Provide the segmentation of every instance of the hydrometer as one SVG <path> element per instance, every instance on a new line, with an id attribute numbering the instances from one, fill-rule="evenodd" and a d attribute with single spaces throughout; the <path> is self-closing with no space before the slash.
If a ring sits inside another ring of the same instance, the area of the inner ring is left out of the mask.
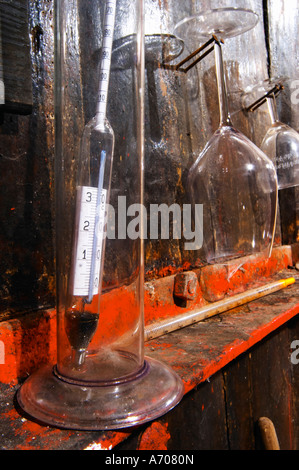
<path id="1" fill-rule="evenodd" d="M 99 318 L 98 307 L 99 299 L 96 305 L 93 301 L 96 296 L 100 297 L 102 285 L 104 249 L 105 245 L 106 207 L 109 197 L 114 146 L 114 134 L 106 116 L 109 81 L 110 77 L 112 47 L 115 21 L 116 0 L 107 0 L 104 18 L 103 33 L 96 114 L 94 118 L 86 125 L 82 136 L 78 168 L 75 222 L 69 289 L 70 301 L 66 310 L 65 321 L 65 327 L 70 344 L 74 353 L 73 358 L 76 366 L 81 366 L 84 362 L 87 349 L 96 330 Z"/>

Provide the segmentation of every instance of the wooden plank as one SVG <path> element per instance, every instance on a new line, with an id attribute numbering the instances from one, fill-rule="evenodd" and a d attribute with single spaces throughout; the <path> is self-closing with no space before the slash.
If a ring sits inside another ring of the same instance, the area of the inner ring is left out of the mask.
<path id="1" fill-rule="evenodd" d="M 1 14 L 0 16 L 0 106 L 4 104 L 5 104 L 5 88 L 4 84 L 3 67 L 3 62 L 2 43 L 2 33 L 1 18 Z"/>
<path id="2" fill-rule="evenodd" d="M 230 450 L 254 450 L 255 446 L 254 433 L 254 426 L 252 416 L 251 389 L 250 358 L 250 353 L 244 354 L 227 366 L 223 371 L 225 387 L 225 392 L 227 415 L 227 430 Z"/>
<path id="3" fill-rule="evenodd" d="M 6 111 L 15 112 L 19 114 L 27 114 L 31 112 L 32 106 L 32 85 L 29 34 L 28 17 L 28 0 L 1 0 L 0 7 L 0 13 L 2 40 L 2 51 L 3 77 L 5 89 L 5 105 L 2 105 Z"/>
<path id="4" fill-rule="evenodd" d="M 53 306 L 55 302 L 54 261 L 53 248 L 53 221 L 52 210 L 53 206 L 54 150 L 54 115 L 53 84 L 54 73 L 53 56 L 53 47 L 54 31 L 49 25 L 53 25 L 53 6 L 51 1 L 30 2 L 29 16 L 32 27 L 39 24 L 44 33 L 40 41 L 40 49 L 32 57 L 33 65 L 26 68 L 31 80 L 31 71 L 34 71 L 32 78 L 34 99 L 34 106 L 31 115 L 17 115 L 21 111 L 18 104 L 24 101 L 16 101 L 15 114 L 0 111 L 3 120 L 0 127 L 0 170 L 1 178 L 0 201 L 0 217 L 3 223 L 0 232 L 0 248 L 5 255 L 1 256 L 0 263 L 0 319 L 14 316 L 36 309 Z M 25 15 L 26 8 L 21 8 L 22 2 L 0 2 L 1 13 L 4 7 L 18 9 Z M 15 86 L 21 100 L 26 97 L 26 82 L 20 91 L 21 83 Z M 24 57 L 24 49 L 20 49 L 20 58 Z"/>
<path id="5" fill-rule="evenodd" d="M 226 388 L 228 435 L 231 449 L 245 450 L 264 449 L 264 444 L 258 422 L 260 418 L 265 417 L 273 421 L 281 449 L 290 450 L 296 448 L 298 437 L 298 425 L 296 429 L 296 406 L 292 406 L 293 399 L 296 400 L 296 379 L 291 377 L 291 365 L 288 352 L 288 327 L 286 326 L 271 335 L 225 368 L 224 373 Z M 298 325 L 298 321 L 294 321 L 292 325 Z"/>
<path id="6" fill-rule="evenodd" d="M 291 391 L 291 376 L 288 346 L 288 329 L 284 327 L 280 329 L 279 334 L 271 334 L 267 340 L 263 341 L 252 351 L 251 356 L 252 394 L 253 418 L 256 426 L 260 417 L 267 417 L 272 421 L 276 430 L 277 435 L 281 450 L 292 450 L 293 432 L 291 409 L 292 396 Z M 260 437 L 257 432 L 257 448 L 263 448 Z"/>
<path id="7" fill-rule="evenodd" d="M 168 424 L 168 429 L 170 436 L 168 447 L 169 450 L 181 449 L 179 450 L 227 450 L 228 448 L 226 425 L 225 406 L 223 380 L 222 374 L 217 374 L 186 396 L 184 400 L 167 416 Z"/>

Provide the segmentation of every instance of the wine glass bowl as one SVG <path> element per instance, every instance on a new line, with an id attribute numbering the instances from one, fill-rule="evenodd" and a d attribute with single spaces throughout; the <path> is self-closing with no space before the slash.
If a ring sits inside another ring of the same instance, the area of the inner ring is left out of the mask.
<path id="1" fill-rule="evenodd" d="M 276 168 L 278 181 L 278 190 L 299 185 L 299 134 L 293 129 L 287 125 L 277 121 L 275 121 L 268 130 L 261 144 L 261 149 L 273 162 Z"/>
<path id="2" fill-rule="evenodd" d="M 229 126 L 220 126 L 214 134 L 189 171 L 188 181 L 192 200 L 198 204 L 203 204 L 203 223 L 204 255 L 207 263 L 220 262 L 255 253 L 263 252 L 269 256 L 272 246 L 273 229 L 276 219 L 276 176 L 274 167 L 264 153 L 260 150 L 239 131 Z"/>

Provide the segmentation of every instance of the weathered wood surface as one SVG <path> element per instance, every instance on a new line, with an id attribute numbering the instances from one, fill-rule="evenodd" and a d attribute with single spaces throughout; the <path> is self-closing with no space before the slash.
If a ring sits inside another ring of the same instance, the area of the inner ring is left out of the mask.
<path id="1" fill-rule="evenodd" d="M 299 376 L 298 366 L 291 364 L 289 347 L 294 334 L 298 334 L 298 320 L 294 320 L 239 357 L 222 370 L 184 397 L 184 399 L 175 409 L 159 420 L 160 426 L 155 426 L 159 433 L 153 427 L 133 434 L 128 440 L 115 448 L 119 450 L 142 449 L 187 450 L 265 450 L 258 423 L 261 417 L 266 416 L 273 422 L 281 450 L 298 450 L 298 438 L 297 411 L 298 403 L 296 389 L 294 385 Z"/>
<path id="2" fill-rule="evenodd" d="M 32 81 L 30 52 L 29 29 L 28 0 L 1 0 L 0 5 L 0 28 L 2 48 L 2 56 L 3 78 L 5 89 L 5 100 L 4 109 L 7 111 L 12 111 L 18 114 L 27 114 L 31 112 L 32 108 Z"/>
<path id="3" fill-rule="evenodd" d="M 14 387 L 1 386 L 1 393 L 4 398 L 0 403 L 1 417 L 0 423 L 1 445 L 3 449 L 27 450 L 34 449 L 81 449 L 85 448 L 125 450 L 129 449 L 156 450 L 215 450 L 219 449 L 252 450 L 261 448 L 261 442 L 256 431 L 256 425 L 259 418 L 265 416 L 272 420 L 275 426 L 281 449 L 298 449 L 298 405 L 296 385 L 299 377 L 299 365 L 290 359 L 294 351 L 298 360 L 299 347 L 292 348 L 293 339 L 298 337 L 299 330 L 298 311 L 298 284 L 289 288 L 202 322 L 145 343 L 145 354 L 169 365 L 182 377 L 185 388 L 185 395 L 181 403 L 170 412 L 155 421 L 134 429 L 125 429 L 118 432 L 79 432 L 51 428 L 23 418 L 22 412 L 15 408 L 13 401 Z M 17 345 L 24 334 L 22 346 L 23 374 L 18 375 L 20 382 L 24 378 L 24 372 L 31 370 L 33 361 L 44 361 L 29 347 L 27 326 L 33 321 L 38 330 L 37 341 L 41 343 L 47 327 L 39 328 L 38 320 L 32 315 L 13 322 L 22 324 L 21 331 L 14 332 Z M 15 329 L 6 325 L 7 332 Z"/>
<path id="4" fill-rule="evenodd" d="M 53 197 L 54 129 L 53 76 L 54 61 L 53 54 L 53 2 L 30 2 L 26 26 L 27 36 L 23 40 L 24 47 L 28 48 L 29 41 L 32 41 L 31 56 L 31 63 L 26 62 L 26 70 L 23 78 L 26 82 L 29 73 L 33 96 L 32 111 L 30 115 L 20 115 L 1 112 L 0 137 L 0 216 L 1 220 L 0 239 L 0 317 L 4 318 L 54 304 L 54 294 L 55 290 L 54 269 Z M 22 81 L 18 86 L 12 81 L 12 85 L 22 98 L 26 97 L 26 88 L 22 89 Z M 22 2 L 2 2 L 2 6 L 9 5 L 14 9 Z M 18 57 L 8 56 L 12 63 Z M 12 13 L 10 20 L 11 26 L 15 17 Z M 16 27 L 18 24 L 18 16 L 16 16 Z"/>

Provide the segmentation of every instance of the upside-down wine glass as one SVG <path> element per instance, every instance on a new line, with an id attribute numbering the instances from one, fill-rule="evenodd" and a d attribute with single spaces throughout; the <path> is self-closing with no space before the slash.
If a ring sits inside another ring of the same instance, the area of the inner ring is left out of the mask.
<path id="1" fill-rule="evenodd" d="M 271 125 L 265 135 L 260 148 L 272 161 L 276 168 L 278 181 L 278 190 L 283 189 L 299 185 L 299 134 L 294 129 L 280 121 L 278 115 L 276 101 L 276 97 L 284 88 L 283 84 L 288 78 L 282 78 L 276 81 L 274 79 L 265 81 L 261 84 L 254 86 L 246 92 L 247 99 L 257 91 L 264 91 L 265 94 L 251 105 L 246 108 L 249 111 L 253 111 L 266 101 L 271 121 Z M 274 81 L 276 83 L 273 88 Z"/>
<path id="2" fill-rule="evenodd" d="M 277 180 L 275 168 L 271 161 L 255 144 L 233 127 L 228 106 L 221 42 L 215 37 L 214 47 L 220 111 L 220 125 L 190 169 L 188 182 L 193 204 L 203 204 L 203 234 L 202 257 L 209 263 L 219 262 L 263 251 L 269 257 L 272 250 L 277 210 Z M 227 8 L 208 11 L 185 19 L 176 25 L 175 32 L 178 36 L 186 40 L 193 39 L 197 43 L 213 35 L 219 35 L 223 38 L 229 38 L 244 33 L 256 25 L 258 18 L 253 11 L 241 9 Z"/>

